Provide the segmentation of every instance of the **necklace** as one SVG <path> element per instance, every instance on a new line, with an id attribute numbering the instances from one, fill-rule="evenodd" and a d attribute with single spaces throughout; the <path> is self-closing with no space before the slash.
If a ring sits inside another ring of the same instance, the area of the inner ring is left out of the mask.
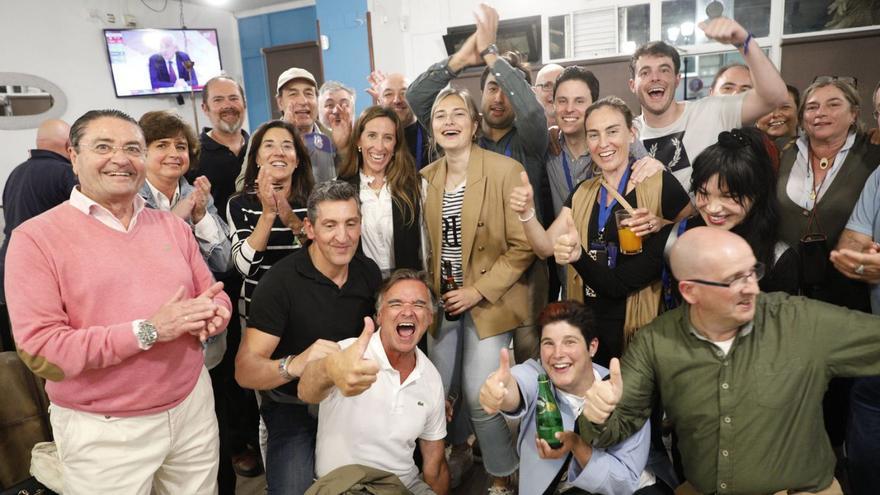
<path id="1" fill-rule="evenodd" d="M 832 157 L 818 157 L 812 149 L 812 146 L 810 149 L 811 161 L 816 158 L 819 158 L 818 166 L 820 170 L 826 170 L 833 164 L 833 159 L 836 155 L 836 153 L 832 155 Z"/>

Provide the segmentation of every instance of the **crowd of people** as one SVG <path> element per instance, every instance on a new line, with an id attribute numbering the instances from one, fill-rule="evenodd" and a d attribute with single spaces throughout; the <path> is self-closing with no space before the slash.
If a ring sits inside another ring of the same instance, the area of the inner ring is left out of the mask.
<path id="1" fill-rule="evenodd" d="M 605 88 L 587 67 L 545 65 L 535 77 L 515 53 L 498 53 L 496 10 L 480 4 L 473 33 L 456 52 L 410 82 L 402 74 L 375 72 L 367 77 L 375 104 L 354 116 L 356 91 L 332 80 L 319 87 L 313 74 L 296 66 L 279 75 L 276 98 L 282 117 L 258 125 L 251 136 L 242 127 L 247 104 L 242 86 L 227 74 L 205 82 L 201 106 L 212 125 L 199 133 L 172 111 L 149 111 L 137 120 L 118 110 L 90 110 L 72 124 L 51 120 L 40 126 L 31 158 L 11 172 L 3 196 L 6 225 L 1 268 L 14 343 L 23 362 L 45 382 L 65 493 L 235 493 L 236 477 L 265 473 L 269 494 L 337 494 L 359 486 L 377 493 L 448 494 L 480 456 L 491 494 L 870 494 L 880 486 L 880 341 L 880 136 L 858 119 L 862 104 L 853 77 L 819 75 L 807 89 L 789 86 L 746 28 L 726 17 L 699 24 L 709 40 L 735 47 L 744 62 L 720 68 L 707 98 L 676 102 L 682 61 L 675 47 L 654 40 L 632 54 L 629 90 L 639 99 L 638 113 L 618 97 L 628 88 Z M 555 446 L 539 435 L 536 419 L 549 405 L 538 384 L 548 378 L 563 424 Z M 479 98 L 453 84 L 464 69 L 482 66 Z M 870 101 L 880 127 L 880 83 Z"/>

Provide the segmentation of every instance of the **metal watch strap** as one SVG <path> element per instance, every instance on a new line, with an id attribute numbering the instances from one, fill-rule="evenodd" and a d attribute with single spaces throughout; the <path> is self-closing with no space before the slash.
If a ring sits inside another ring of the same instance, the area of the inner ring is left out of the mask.
<path id="1" fill-rule="evenodd" d="M 484 57 L 490 53 L 496 55 L 498 54 L 498 49 L 495 43 L 490 43 L 484 50 L 480 52 L 480 57 Z"/>
<path id="2" fill-rule="evenodd" d="M 287 367 L 290 362 L 296 355 L 289 355 L 280 359 L 279 364 L 279 375 L 287 381 L 292 381 L 295 377 L 288 372 Z"/>
<path id="3" fill-rule="evenodd" d="M 139 346 L 141 349 L 146 350 L 152 347 L 156 342 L 158 338 L 158 332 L 155 326 L 151 323 L 145 320 L 138 323 L 137 328 L 136 336 L 138 340 Z"/>

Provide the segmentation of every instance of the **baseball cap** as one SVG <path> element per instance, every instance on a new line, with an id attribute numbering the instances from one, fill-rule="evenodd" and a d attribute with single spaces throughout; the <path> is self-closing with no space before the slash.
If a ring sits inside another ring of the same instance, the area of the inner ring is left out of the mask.
<path id="1" fill-rule="evenodd" d="M 296 79 L 304 79 L 308 81 L 317 88 L 318 86 L 314 77 L 310 72 L 304 69 L 294 67 L 288 69 L 281 74 L 278 79 L 277 84 L 276 92 L 280 92 L 281 88 L 290 81 Z"/>

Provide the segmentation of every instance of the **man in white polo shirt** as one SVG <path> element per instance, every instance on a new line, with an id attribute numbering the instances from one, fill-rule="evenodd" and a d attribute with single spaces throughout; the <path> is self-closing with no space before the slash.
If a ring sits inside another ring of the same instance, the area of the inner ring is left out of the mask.
<path id="1" fill-rule="evenodd" d="M 316 475 L 321 477 L 341 466 L 359 464 L 394 473 L 414 495 L 447 494 L 449 478 L 444 453 L 444 439 L 446 435 L 445 398 L 439 373 L 417 344 L 433 320 L 434 301 L 424 274 L 410 270 L 398 270 L 381 286 L 377 300 L 377 320 L 380 330 L 374 333 L 372 320 L 367 317 L 361 337 L 339 341 L 340 351 L 308 364 L 299 382 L 298 395 L 303 401 L 320 404 L 316 451 Z M 413 457 L 417 439 L 423 460 L 423 481 L 419 476 Z"/>

